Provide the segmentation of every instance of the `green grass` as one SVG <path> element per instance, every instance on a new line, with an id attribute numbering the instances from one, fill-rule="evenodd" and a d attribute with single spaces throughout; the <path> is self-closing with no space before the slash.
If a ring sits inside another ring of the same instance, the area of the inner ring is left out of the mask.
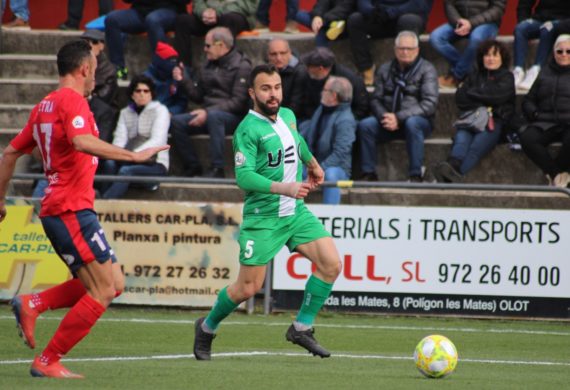
<path id="1" fill-rule="evenodd" d="M 68 355 L 66 365 L 72 370 L 86 375 L 87 379 L 80 381 L 33 378 L 29 376 L 29 366 L 35 352 L 26 348 L 17 336 L 14 321 L 7 305 L 0 305 L 0 389 L 68 388 L 175 389 L 414 389 L 567 389 L 570 382 L 570 324 L 557 322 L 484 320 L 342 315 L 325 313 L 318 318 L 316 338 L 332 352 L 334 357 L 326 359 L 312 357 L 299 348 L 285 341 L 284 334 L 292 318 L 290 313 L 269 316 L 234 314 L 223 323 L 214 344 L 214 356 L 212 362 L 198 362 L 192 358 L 193 321 L 204 313 L 178 310 L 127 308 L 123 307 L 110 309 L 88 337 Z M 438 380 L 423 378 L 415 369 L 411 356 L 416 343 L 425 336 L 434 333 L 444 334 L 454 342 L 459 352 L 460 360 L 456 372 L 449 377 Z M 39 352 L 54 332 L 63 312 L 47 312 L 37 323 L 36 335 Z M 113 362 L 108 358 L 124 358 Z M 125 358 L 142 358 L 130 361 Z"/>

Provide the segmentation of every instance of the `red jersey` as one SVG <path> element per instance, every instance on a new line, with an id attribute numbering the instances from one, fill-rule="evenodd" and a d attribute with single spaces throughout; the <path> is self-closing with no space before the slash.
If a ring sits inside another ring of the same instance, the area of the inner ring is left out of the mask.
<path id="1" fill-rule="evenodd" d="M 44 170 L 49 183 L 44 196 L 40 213 L 40 217 L 58 215 L 67 211 L 77 211 L 83 209 L 92 209 L 94 201 L 93 181 L 98 162 L 97 157 L 77 151 L 72 144 L 72 140 L 76 135 L 89 134 L 98 137 L 99 133 L 86 99 L 75 91 L 69 88 L 63 88 L 55 91 L 46 96 L 39 104 L 35 106 L 25 127 L 11 142 L 12 147 L 25 153 L 30 153 L 37 145 L 42 157 Z"/>

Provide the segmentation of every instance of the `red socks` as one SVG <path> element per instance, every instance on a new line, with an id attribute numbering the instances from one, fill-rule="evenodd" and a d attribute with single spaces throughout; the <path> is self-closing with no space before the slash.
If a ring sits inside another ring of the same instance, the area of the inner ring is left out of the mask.
<path id="1" fill-rule="evenodd" d="M 102 315 L 105 312 L 106 308 L 88 294 L 84 294 L 82 298 L 75 304 L 63 319 L 54 335 L 40 357 L 41 361 L 47 364 L 59 361 L 61 357 L 68 353 L 71 349 L 89 333 L 91 328 Z"/>
<path id="2" fill-rule="evenodd" d="M 31 298 L 35 306 L 35 310 L 41 313 L 49 309 L 53 310 L 61 308 L 73 307 L 86 292 L 86 290 L 80 280 L 75 278 L 43 291 L 37 294 L 33 294 Z"/>

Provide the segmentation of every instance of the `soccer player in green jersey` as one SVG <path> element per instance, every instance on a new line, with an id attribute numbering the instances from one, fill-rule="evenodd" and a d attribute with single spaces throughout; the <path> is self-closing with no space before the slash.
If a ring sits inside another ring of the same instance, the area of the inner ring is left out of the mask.
<path id="1" fill-rule="evenodd" d="M 285 244 L 292 251 L 297 251 L 314 263 L 316 269 L 307 282 L 301 307 L 296 319 L 286 332 L 286 339 L 306 349 L 315 356 L 329 357 L 330 353 L 315 341 L 313 325 L 314 319 L 332 290 L 333 284 L 341 270 L 340 258 L 331 236 L 324 228 L 321 222 L 306 208 L 303 199 L 324 180 L 324 173 L 296 128 L 296 120 L 292 111 L 280 106 L 282 100 L 281 77 L 273 65 L 266 64 L 255 67 L 250 76 L 248 91 L 254 105 L 235 131 L 233 144 L 237 185 L 246 192 L 239 239 L 240 249 L 240 268 L 237 280 L 220 291 L 217 301 L 208 316 L 197 320 L 195 326 L 194 356 L 199 360 L 210 360 L 211 344 L 221 321 L 234 311 L 239 304 L 251 297 L 261 288 L 265 277 L 267 264 Z M 302 183 L 302 172 L 303 164 L 307 166 L 308 180 Z"/>

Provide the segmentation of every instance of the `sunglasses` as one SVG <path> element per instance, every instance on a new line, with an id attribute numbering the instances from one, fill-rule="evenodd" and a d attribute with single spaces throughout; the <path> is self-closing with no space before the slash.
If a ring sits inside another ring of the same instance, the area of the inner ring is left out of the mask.
<path id="1" fill-rule="evenodd" d="M 563 49 L 558 49 L 554 52 L 556 52 L 556 54 L 560 55 L 567 54 L 565 55 L 570 55 L 570 49 L 562 50 Z"/>
<path id="2" fill-rule="evenodd" d="M 150 89 L 135 89 L 134 92 L 137 93 L 150 93 Z"/>

